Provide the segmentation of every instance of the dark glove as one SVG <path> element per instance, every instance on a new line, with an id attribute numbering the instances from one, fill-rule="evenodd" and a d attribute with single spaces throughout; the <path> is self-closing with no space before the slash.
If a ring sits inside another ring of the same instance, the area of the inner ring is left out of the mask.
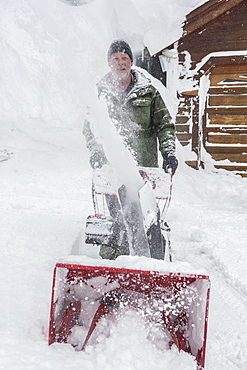
<path id="1" fill-rule="evenodd" d="M 178 161 L 174 153 L 170 152 L 166 152 L 162 154 L 163 158 L 163 168 L 167 173 L 170 172 L 174 175 L 175 172 L 178 166 Z"/>
<path id="2" fill-rule="evenodd" d="M 101 168 L 104 164 L 108 163 L 107 159 L 105 155 L 104 150 L 102 145 L 97 143 L 93 132 L 91 129 L 90 124 L 91 123 L 87 120 L 84 121 L 83 132 L 84 137 L 85 135 L 86 141 L 86 145 L 90 152 L 90 164 L 93 169 L 97 168 Z"/>
<path id="3" fill-rule="evenodd" d="M 101 168 L 104 164 L 108 163 L 108 162 L 103 150 L 99 149 L 90 153 L 90 164 L 93 169 L 97 168 Z"/>

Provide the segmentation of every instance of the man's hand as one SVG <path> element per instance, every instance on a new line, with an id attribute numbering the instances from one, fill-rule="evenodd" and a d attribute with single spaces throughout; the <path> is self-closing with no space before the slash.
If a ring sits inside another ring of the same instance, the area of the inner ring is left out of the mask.
<path id="1" fill-rule="evenodd" d="M 104 164 L 108 163 L 102 144 L 98 144 L 92 131 L 90 126 L 90 122 L 86 119 L 84 122 L 83 130 L 83 134 L 85 137 L 86 141 L 86 145 L 90 152 L 90 164 L 93 169 L 97 168 L 101 168 Z"/>
<path id="2" fill-rule="evenodd" d="M 166 152 L 162 154 L 163 158 L 163 167 L 164 171 L 168 173 L 171 172 L 173 176 L 178 166 L 178 161 L 174 153 L 168 152 Z"/>
<path id="3" fill-rule="evenodd" d="M 98 148 L 90 153 L 90 164 L 93 169 L 97 168 L 101 168 L 103 165 L 108 163 L 107 159 L 104 153 L 103 149 L 100 148 L 100 146 L 99 144 L 99 148 Z"/>

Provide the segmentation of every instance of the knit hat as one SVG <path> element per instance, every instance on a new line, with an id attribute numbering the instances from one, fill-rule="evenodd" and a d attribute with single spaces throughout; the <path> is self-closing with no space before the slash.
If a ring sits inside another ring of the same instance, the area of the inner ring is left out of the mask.
<path id="1" fill-rule="evenodd" d="M 119 52 L 122 52 L 127 54 L 130 58 L 133 63 L 133 55 L 129 44 L 123 40 L 116 40 L 114 41 L 113 41 L 109 48 L 107 56 L 109 62 L 109 60 L 112 54 Z"/>

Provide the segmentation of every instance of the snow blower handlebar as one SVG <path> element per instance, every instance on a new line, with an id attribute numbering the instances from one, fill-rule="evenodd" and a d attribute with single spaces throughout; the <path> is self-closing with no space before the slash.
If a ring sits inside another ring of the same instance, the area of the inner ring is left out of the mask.
<path id="1" fill-rule="evenodd" d="M 161 222 L 161 229 L 166 232 L 167 236 L 167 240 L 168 254 L 167 252 L 168 259 L 171 263 L 172 261 L 172 251 L 170 237 L 171 228 L 165 220 L 166 215 L 171 201 L 172 193 L 173 181 L 172 183 L 173 177 L 173 175 L 171 171 L 169 171 L 170 173 L 170 183 L 168 195 L 165 202 L 164 206 L 161 212 L 160 218 Z"/>
<path id="2" fill-rule="evenodd" d="M 173 180 L 172 182 L 173 178 L 173 175 L 171 171 L 171 170 L 169 171 L 170 177 L 170 183 L 168 195 L 166 199 L 166 201 L 163 208 L 161 212 L 161 220 L 164 220 L 166 215 L 171 201 L 172 194 Z"/>

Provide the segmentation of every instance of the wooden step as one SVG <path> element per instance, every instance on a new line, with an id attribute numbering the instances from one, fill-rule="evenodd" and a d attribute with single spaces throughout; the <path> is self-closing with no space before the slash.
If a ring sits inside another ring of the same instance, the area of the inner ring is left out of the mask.
<path id="1" fill-rule="evenodd" d="M 177 115 L 176 118 L 176 125 L 185 124 L 190 120 L 190 119 L 191 118 L 186 115 Z"/>
<path id="2" fill-rule="evenodd" d="M 176 132 L 179 133 L 189 133 L 190 126 L 187 124 L 177 124 L 175 125 L 176 127 Z"/>
<path id="3" fill-rule="evenodd" d="M 198 162 L 195 160 L 186 160 L 185 162 L 188 166 L 193 168 L 197 170 L 198 170 L 199 166 L 198 168 Z"/>
<path id="4" fill-rule="evenodd" d="M 179 141 L 183 146 L 188 144 L 191 138 L 191 134 L 189 133 L 176 133 L 176 136 Z"/>

